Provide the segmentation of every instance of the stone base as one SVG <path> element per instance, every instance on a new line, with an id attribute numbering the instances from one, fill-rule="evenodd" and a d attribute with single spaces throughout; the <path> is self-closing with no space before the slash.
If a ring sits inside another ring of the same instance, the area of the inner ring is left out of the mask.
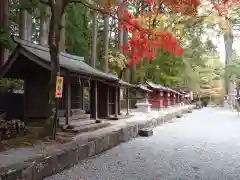
<path id="1" fill-rule="evenodd" d="M 128 124 L 123 127 L 116 126 L 114 129 L 108 128 L 98 133 L 91 133 L 85 137 L 80 137 L 76 136 L 73 140 L 68 142 L 64 144 L 53 145 L 48 147 L 41 156 L 38 154 L 30 159 L 20 162 L 16 164 L 12 164 L 0 169 L 0 179 L 5 180 L 38 180 L 51 175 L 55 174 L 76 164 L 80 161 L 87 158 L 96 155 L 121 143 L 130 140 L 130 139 L 138 136 L 138 134 L 142 136 L 148 136 L 152 135 L 152 128 L 174 118 L 177 114 L 181 114 L 186 113 L 190 109 L 191 111 L 193 107 L 189 107 L 169 113 L 168 113 L 161 117 L 157 118 L 150 119 L 147 121 L 141 122 L 137 122 L 133 124 Z"/>
<path id="2" fill-rule="evenodd" d="M 179 114 L 176 115 L 176 118 L 181 118 L 183 115 L 179 113 Z"/>
<path id="3" fill-rule="evenodd" d="M 192 110 L 188 110 L 187 113 L 192 113 Z"/>
<path id="4" fill-rule="evenodd" d="M 137 104 L 136 102 L 137 111 L 142 112 L 148 113 L 151 112 L 151 104 L 148 103 L 147 99 L 141 99 L 143 100 L 138 100 Z"/>
<path id="5" fill-rule="evenodd" d="M 140 129 L 139 132 L 139 136 L 148 137 L 153 135 L 153 129 L 147 128 L 143 129 Z"/>
<path id="6" fill-rule="evenodd" d="M 137 111 L 142 112 L 146 112 L 147 113 L 151 112 L 151 104 L 136 104 L 137 108 Z"/>

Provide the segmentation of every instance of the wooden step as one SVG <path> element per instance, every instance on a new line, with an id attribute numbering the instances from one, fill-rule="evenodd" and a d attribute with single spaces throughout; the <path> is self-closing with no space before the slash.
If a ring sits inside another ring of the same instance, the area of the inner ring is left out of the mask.
<path id="1" fill-rule="evenodd" d="M 72 115 L 70 118 L 70 120 L 74 120 L 72 121 L 77 120 L 81 120 L 88 119 L 89 120 L 91 115 L 89 114 L 80 114 L 76 115 Z"/>
<path id="2" fill-rule="evenodd" d="M 111 115 L 105 119 L 114 120 L 127 119 L 133 116 L 134 115 L 128 114 L 130 115 L 118 115 L 116 118 L 115 115 Z"/>
<path id="3" fill-rule="evenodd" d="M 74 115 L 85 114 L 85 110 L 79 109 L 72 109 L 71 111 L 73 116 Z"/>
<path id="4" fill-rule="evenodd" d="M 85 119 L 87 120 L 83 120 L 75 121 L 77 120 L 71 121 L 70 119 L 69 124 L 72 126 L 81 126 L 90 124 L 94 124 L 96 121 L 97 120 Z M 59 122 L 61 127 L 62 126 L 65 125 L 65 119 L 61 119 Z"/>
<path id="5" fill-rule="evenodd" d="M 79 121 L 90 120 L 90 116 L 92 115 L 88 114 L 83 114 L 81 115 L 74 115 L 69 117 L 69 121 Z M 59 120 L 61 121 L 65 121 L 66 117 L 60 117 Z"/>
<path id="6" fill-rule="evenodd" d="M 60 117 L 65 117 L 65 112 L 67 111 L 63 110 L 59 110 L 58 115 Z"/>
<path id="7" fill-rule="evenodd" d="M 95 123 L 86 125 L 78 126 L 73 127 L 75 128 L 69 129 L 65 127 L 62 127 L 62 129 L 64 132 L 75 133 L 82 133 L 86 132 L 95 131 L 99 129 L 107 127 L 111 125 L 112 124 L 105 122 L 101 122 L 103 123 Z"/>
<path id="8" fill-rule="evenodd" d="M 85 110 L 79 109 L 72 109 L 71 111 L 71 115 L 78 115 L 85 114 Z M 59 109 L 58 116 L 61 117 L 65 117 L 66 113 L 66 110 L 62 109 L 60 111 Z"/>

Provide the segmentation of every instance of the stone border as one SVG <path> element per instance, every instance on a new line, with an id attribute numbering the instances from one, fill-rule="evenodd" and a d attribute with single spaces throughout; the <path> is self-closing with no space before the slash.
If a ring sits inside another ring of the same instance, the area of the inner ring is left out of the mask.
<path id="1" fill-rule="evenodd" d="M 192 106 L 181 109 L 180 111 L 173 112 L 157 119 L 152 119 L 148 120 L 143 123 L 136 122 L 128 124 L 124 127 L 118 128 L 114 131 L 107 131 L 99 135 L 86 140 L 83 145 L 83 139 L 75 139 L 75 140 L 62 145 L 57 150 L 56 148 L 47 150 L 46 154 L 40 157 L 29 160 L 22 163 L 12 165 L 0 170 L 0 180 L 40 180 L 44 178 L 52 175 L 72 166 L 76 164 L 80 161 L 89 157 L 100 154 L 102 152 L 112 148 L 120 144 L 138 136 L 138 131 L 142 128 L 155 127 L 159 125 L 176 117 L 177 115 L 186 113 L 190 110 L 192 110 L 195 108 Z"/>

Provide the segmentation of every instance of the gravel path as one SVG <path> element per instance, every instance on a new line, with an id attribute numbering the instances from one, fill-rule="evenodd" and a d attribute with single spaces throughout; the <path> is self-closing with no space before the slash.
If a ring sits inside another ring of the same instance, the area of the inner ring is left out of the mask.
<path id="1" fill-rule="evenodd" d="M 76 166 L 50 177 L 44 179 L 47 180 L 135 180 L 240 180 L 240 118 L 236 113 L 223 109 L 206 108 L 204 109 L 195 111 L 191 114 L 186 114 L 182 119 L 176 119 L 176 122 L 165 124 L 154 129 L 154 136 L 147 138 L 137 138 L 131 141 L 122 144 L 94 158 L 83 161 Z"/>

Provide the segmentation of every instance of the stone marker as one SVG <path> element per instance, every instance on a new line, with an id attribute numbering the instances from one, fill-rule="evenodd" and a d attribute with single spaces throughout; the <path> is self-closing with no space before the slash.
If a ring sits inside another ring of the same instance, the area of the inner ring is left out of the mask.
<path id="1" fill-rule="evenodd" d="M 176 118 L 181 118 L 183 115 L 182 114 L 178 114 L 177 113 Z"/>
<path id="2" fill-rule="evenodd" d="M 153 129 L 147 128 L 142 128 L 144 129 L 140 129 L 139 132 L 139 136 L 148 137 L 153 135 Z"/>

